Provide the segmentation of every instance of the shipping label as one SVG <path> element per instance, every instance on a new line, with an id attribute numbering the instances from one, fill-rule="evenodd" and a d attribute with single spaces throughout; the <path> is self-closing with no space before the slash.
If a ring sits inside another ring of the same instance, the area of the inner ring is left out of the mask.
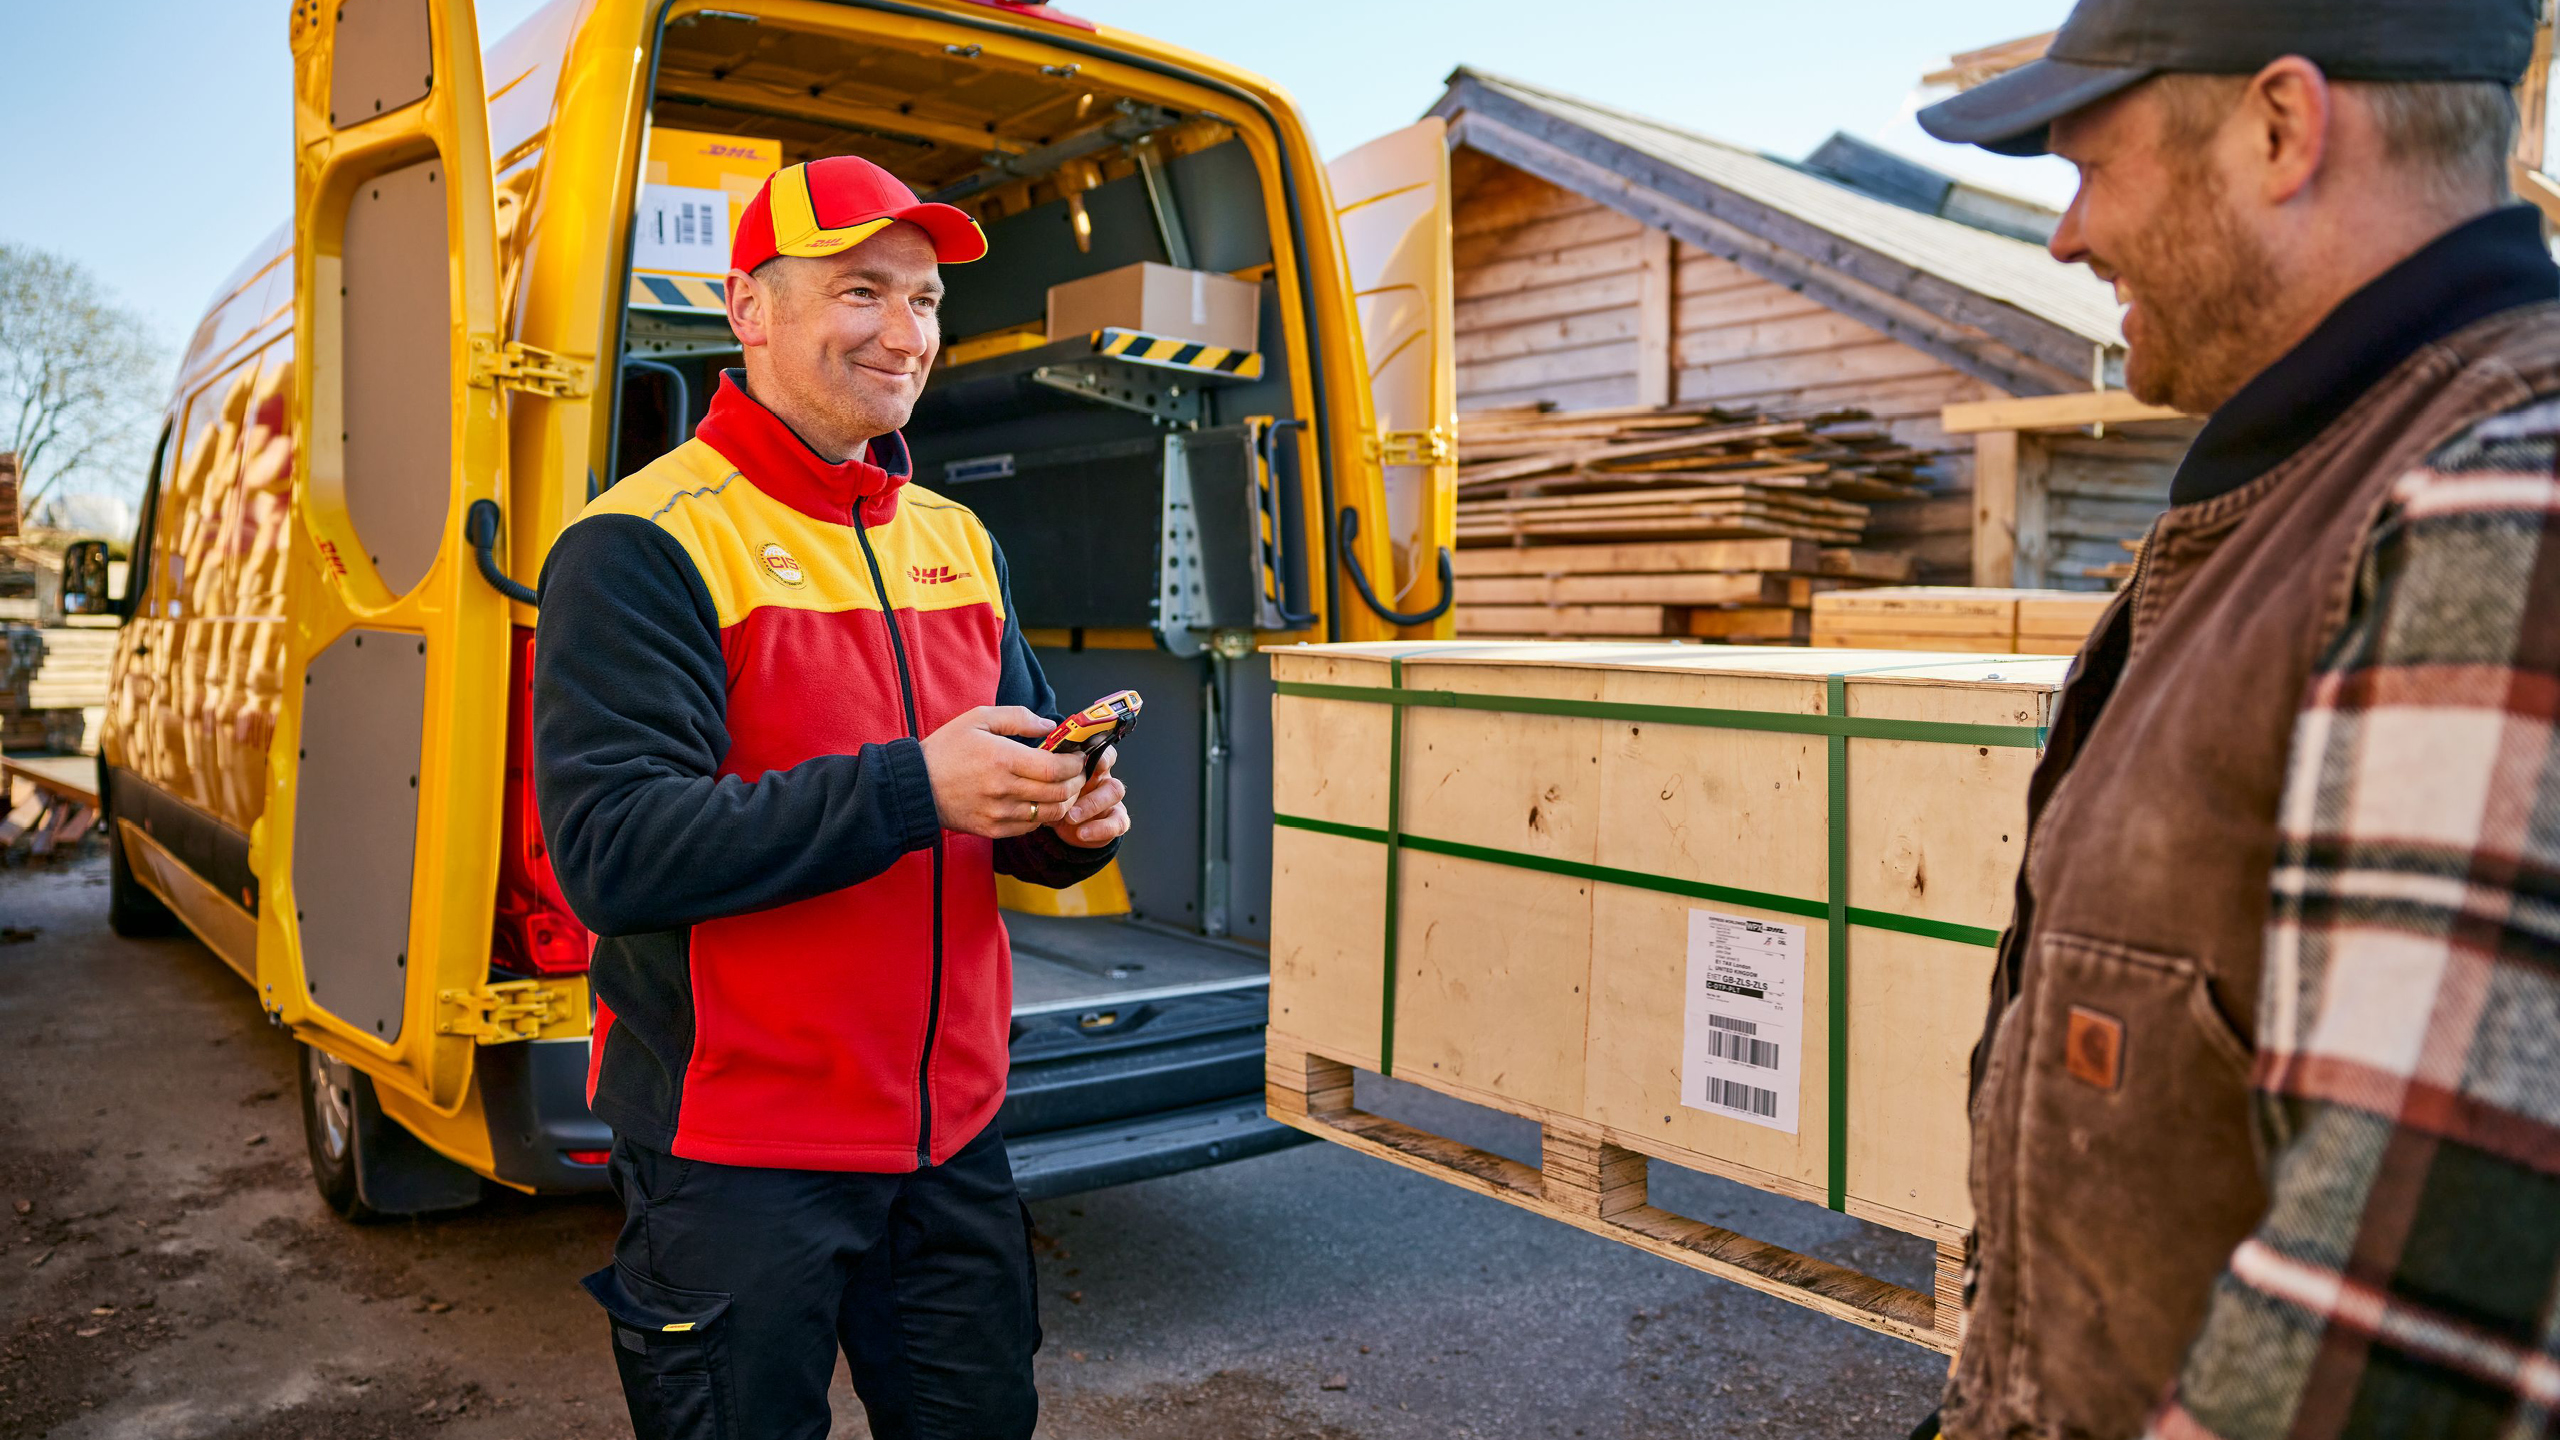
<path id="1" fill-rule="evenodd" d="M 730 200 L 723 190 L 705 187 L 652 184 L 642 186 L 633 260 L 634 269 L 641 272 L 720 276 L 727 272 L 730 253 Z"/>
<path id="2" fill-rule="evenodd" d="M 1804 1002 L 1806 931 L 1804 926 L 1695 909 L 1689 910 L 1681 1104 L 1792 1134 L 1798 1133 Z"/>

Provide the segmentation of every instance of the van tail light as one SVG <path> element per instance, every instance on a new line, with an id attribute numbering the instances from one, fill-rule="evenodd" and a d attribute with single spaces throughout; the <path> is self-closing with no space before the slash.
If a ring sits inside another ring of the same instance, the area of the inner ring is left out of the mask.
<path id="1" fill-rule="evenodd" d="M 590 963 L 593 938 L 571 911 L 554 874 L 538 812 L 533 777 L 533 740 L 530 723 L 534 631 L 526 626 L 514 626 L 511 639 L 510 680 L 500 866 L 493 933 L 493 962 L 498 968 L 520 974 L 549 976 L 584 972 Z"/>

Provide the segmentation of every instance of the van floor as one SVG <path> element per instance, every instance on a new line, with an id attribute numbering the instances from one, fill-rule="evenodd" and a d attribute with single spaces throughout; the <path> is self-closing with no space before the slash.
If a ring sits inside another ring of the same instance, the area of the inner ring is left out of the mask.
<path id="1" fill-rule="evenodd" d="M 198 1440 L 593 1440 L 628 1435 L 605 1327 L 575 1280 L 604 1261 L 621 1216 L 608 1197 L 542 1201 L 509 1194 L 450 1218 L 360 1227 L 330 1217 L 309 1184 L 296 1112 L 293 1043 L 265 1024 L 250 988 L 193 940 L 122 941 L 104 930 L 105 860 L 96 851 L 74 861 L 0 871 L 0 918 L 37 936 L 0 953 L 0 1277 L 0 1436 Z M 1046 1343 L 1037 1361 L 1045 1440 L 1440 1440 L 1456 1436 L 1899 1435 L 1933 1406 L 1944 1359 L 1332 1146 L 1310 1145 L 1226 1166 L 1031 1204 Z M 1809 1207 L 1684 1175 L 1683 1210 L 1881 1275 L 1928 1268 L 1927 1247 Z M 1380 1095 L 1364 1084 L 1360 1103 L 1491 1148 L 1535 1154 L 1535 1127 L 1479 1130 L 1420 1092 Z M 839 1377 L 835 1437 L 869 1433 Z"/>
<path id="2" fill-rule="evenodd" d="M 1066 1009 L 1126 1005 L 1179 996 L 1268 986 L 1268 953 L 1256 948 L 1209 939 L 1164 927 L 1110 918 L 1042 917 L 1006 912 L 1004 919 L 1013 944 L 1016 1016 Z"/>

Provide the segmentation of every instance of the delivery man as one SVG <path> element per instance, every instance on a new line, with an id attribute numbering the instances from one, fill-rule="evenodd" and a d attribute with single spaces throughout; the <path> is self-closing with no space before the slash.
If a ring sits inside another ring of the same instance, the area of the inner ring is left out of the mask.
<path id="1" fill-rule="evenodd" d="M 1009 607 L 1003 555 L 970 511 L 914 485 L 900 434 L 938 351 L 939 264 L 978 260 L 987 241 L 964 211 L 925 203 L 875 164 L 844 156 L 781 169 L 743 211 L 725 284 L 745 368 L 726 373 L 693 439 L 605 493 L 555 543 L 543 573 L 533 701 L 538 795 L 556 872 L 574 910 L 597 935 L 591 1107 L 616 1130 L 611 1173 L 627 1213 L 611 1264 L 585 1282 L 605 1308 L 635 1430 L 645 1440 L 823 1438 L 838 1348 L 881 1440 L 1020 1440 L 1034 1428 L 1037 1322 L 1027 1220 L 995 1122 L 1007 1075 L 1012 979 L 994 877 L 1064 887 L 1103 868 L 1129 822 L 1108 760 L 1086 781 L 1081 758 L 1033 748 L 1059 709 Z"/>
<path id="2" fill-rule="evenodd" d="M 2075 662 L 2031 794 L 2026 858 L 1973 1073 L 1973 1250 L 1964 1341 L 1941 1411 L 1949 1437 L 2247 1437 L 2548 1434 L 2560 1404 L 2560 711 L 2560 288 L 2538 213 L 2510 203 L 2508 162 L 2539 0 L 2080 0 L 2044 59 L 1921 113 L 1939 138 L 2073 161 L 2081 182 L 2050 249 L 2114 282 L 2126 304 L 2127 384 L 2139 398 L 2207 416 L 2130 583 Z"/>

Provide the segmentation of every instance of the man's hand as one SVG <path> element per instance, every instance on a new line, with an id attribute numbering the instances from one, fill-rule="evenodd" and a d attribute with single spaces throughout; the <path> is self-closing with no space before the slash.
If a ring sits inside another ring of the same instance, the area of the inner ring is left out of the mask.
<path id="1" fill-rule="evenodd" d="M 1044 737 L 1055 727 L 1025 707 L 987 705 L 960 714 L 922 741 L 935 804 L 944 828 L 992 839 L 1015 837 L 1066 819 L 1083 787 L 1083 756 L 1042 751 L 1006 736 Z"/>
<path id="2" fill-rule="evenodd" d="M 1094 774 L 1085 781 L 1083 789 L 1063 818 L 1050 827 L 1068 844 L 1082 848 L 1099 848 L 1127 832 L 1131 823 L 1124 803 L 1125 789 L 1111 771 L 1116 759 L 1116 747 L 1106 747 Z"/>

